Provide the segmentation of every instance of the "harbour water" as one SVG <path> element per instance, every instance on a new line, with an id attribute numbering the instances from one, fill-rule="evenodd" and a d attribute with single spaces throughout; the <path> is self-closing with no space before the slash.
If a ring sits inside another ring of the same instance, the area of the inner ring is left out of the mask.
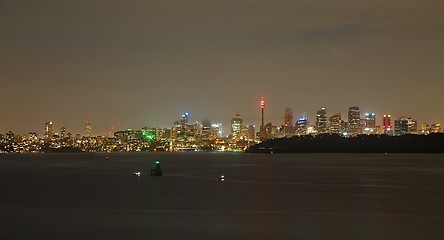
<path id="1" fill-rule="evenodd" d="M 228 239 L 379 239 L 441 239 L 444 233 L 444 154 L 291 154 L 175 153 L 84 153 L 80 154 L 0 154 L 0 239 Z M 163 176 L 149 176 L 150 169 L 155 160 L 159 160 L 163 171 Z M 218 179 L 219 175 L 225 175 L 225 182 Z M 141 172 L 140 176 L 134 175 L 137 170 Z"/>

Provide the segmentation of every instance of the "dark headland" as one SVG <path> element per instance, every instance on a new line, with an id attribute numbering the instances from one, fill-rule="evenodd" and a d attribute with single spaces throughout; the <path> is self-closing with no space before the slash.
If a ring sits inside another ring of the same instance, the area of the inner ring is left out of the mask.
<path id="1" fill-rule="evenodd" d="M 407 135 L 399 136 L 377 135 L 359 135 L 355 137 L 345 137 L 335 134 L 325 134 L 313 136 L 313 135 L 296 136 L 288 138 L 271 139 L 251 147 L 245 152 L 252 153 L 444 153 L 444 134 L 439 134 L 419 135 Z"/>

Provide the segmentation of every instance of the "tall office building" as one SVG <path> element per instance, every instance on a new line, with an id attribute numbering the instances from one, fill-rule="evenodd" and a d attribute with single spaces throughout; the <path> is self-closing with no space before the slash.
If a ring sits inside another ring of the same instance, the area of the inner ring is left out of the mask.
<path id="1" fill-rule="evenodd" d="M 365 113 L 365 128 L 369 128 L 374 129 L 376 128 L 376 120 L 375 113 Z"/>
<path id="2" fill-rule="evenodd" d="M 86 120 L 85 125 L 85 137 L 89 138 L 90 137 L 91 137 L 92 130 L 91 126 L 91 122 L 88 118 L 88 120 Z"/>
<path id="3" fill-rule="evenodd" d="M 316 131 L 319 133 L 325 133 L 327 129 L 327 122 L 326 109 L 327 108 L 323 107 L 321 109 L 317 111 L 316 116 L 316 125 L 315 123 Z"/>
<path id="4" fill-rule="evenodd" d="M 239 114 L 236 114 L 231 120 L 231 132 L 232 136 L 236 136 L 240 135 L 242 127 L 243 120 Z"/>
<path id="5" fill-rule="evenodd" d="M 297 121 L 295 125 L 295 133 L 299 135 L 306 135 L 308 133 L 308 129 L 310 124 L 307 117 L 304 115 L 302 115 Z"/>
<path id="6" fill-rule="evenodd" d="M 213 138 L 219 138 L 223 136 L 223 127 L 222 123 L 214 123 L 211 125 Z"/>
<path id="7" fill-rule="evenodd" d="M 50 139 L 52 137 L 53 127 L 53 122 L 46 122 L 45 125 L 44 131 L 45 130 L 44 134 L 44 138 L 46 139 Z"/>
<path id="8" fill-rule="evenodd" d="M 285 108 L 284 115 L 284 131 L 286 136 L 288 136 L 294 134 L 294 125 L 293 116 L 293 112 L 291 108 Z"/>
<path id="9" fill-rule="evenodd" d="M 377 133 L 376 126 L 376 122 L 375 113 L 365 113 L 365 117 L 363 120 L 363 133 L 366 134 L 375 134 Z"/>
<path id="10" fill-rule="evenodd" d="M 383 117 L 382 123 L 383 122 L 382 126 L 384 134 L 389 135 L 393 135 L 393 128 L 391 124 L 391 115 L 389 114 L 384 114 Z"/>
<path id="11" fill-rule="evenodd" d="M 205 118 L 202 122 L 202 138 L 207 139 L 209 139 L 210 138 L 212 133 L 211 128 L 211 124 L 210 120 L 206 119 Z"/>
<path id="12" fill-rule="evenodd" d="M 353 106 L 349 108 L 348 116 L 349 132 L 350 135 L 355 135 L 360 134 L 361 130 L 360 124 L 361 120 L 360 115 L 360 111 L 359 107 L 355 106 Z"/>
<path id="13" fill-rule="evenodd" d="M 332 133 L 338 134 L 342 132 L 341 115 L 341 113 L 337 113 L 329 118 L 329 124 L 330 122 L 329 128 L 329 132 Z"/>
<path id="14" fill-rule="evenodd" d="M 181 116 L 180 122 L 180 126 L 183 127 L 187 126 L 188 124 L 189 118 L 189 114 L 190 113 L 186 112 Z"/>
<path id="15" fill-rule="evenodd" d="M 181 119 L 179 121 L 180 130 L 180 134 L 178 135 L 185 137 L 185 138 L 190 135 L 189 130 L 189 114 L 188 112 L 184 112 L 186 113 L 182 114 Z"/>
<path id="16" fill-rule="evenodd" d="M 399 120 L 403 120 L 407 122 L 407 133 L 410 134 L 416 134 L 418 133 L 417 122 L 418 121 L 414 120 L 410 117 L 409 117 L 403 116 L 405 117 L 400 117 Z M 395 128 L 395 134 L 398 135 L 396 132 L 396 125 Z M 403 124 L 404 122 L 400 123 Z"/>
<path id="17" fill-rule="evenodd" d="M 256 138 L 256 133 L 255 126 L 253 125 L 249 125 L 248 128 L 248 138 L 250 141 L 254 141 Z"/>
<path id="18" fill-rule="evenodd" d="M 403 118 L 399 118 L 401 119 L 395 120 L 394 134 L 397 136 L 399 136 L 404 135 L 409 133 L 409 131 L 408 120 Z"/>

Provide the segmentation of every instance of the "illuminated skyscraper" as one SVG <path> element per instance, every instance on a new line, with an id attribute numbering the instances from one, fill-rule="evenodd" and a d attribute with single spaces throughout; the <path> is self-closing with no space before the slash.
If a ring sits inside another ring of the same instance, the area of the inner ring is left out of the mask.
<path id="1" fill-rule="evenodd" d="M 189 114 L 190 113 L 186 112 L 181 116 L 180 123 L 181 127 L 184 127 L 188 125 L 189 118 Z"/>
<path id="2" fill-rule="evenodd" d="M 327 129 L 327 122 L 326 109 L 327 108 L 323 107 L 321 109 L 317 111 L 316 116 L 316 123 L 315 128 L 316 126 L 316 131 L 319 133 L 325 133 Z"/>
<path id="3" fill-rule="evenodd" d="M 238 114 L 236 114 L 231 120 L 231 133 L 233 136 L 237 136 L 241 133 L 242 125 L 243 121 L 240 115 Z"/>
<path id="4" fill-rule="evenodd" d="M 376 120 L 375 113 L 365 113 L 365 117 L 363 121 L 363 133 L 366 134 L 376 134 Z"/>
<path id="5" fill-rule="evenodd" d="M 391 124 L 391 115 L 389 114 L 384 114 L 383 117 L 383 121 L 382 119 L 383 123 L 382 128 L 383 128 L 384 134 L 389 135 L 393 135 L 393 128 Z"/>
<path id="6" fill-rule="evenodd" d="M 348 116 L 349 132 L 350 135 L 355 135 L 360 134 L 361 131 L 360 126 L 360 122 L 361 120 L 360 115 L 360 111 L 359 107 L 355 106 L 353 106 L 349 108 Z"/>
<path id="7" fill-rule="evenodd" d="M 211 124 L 210 120 L 206 119 L 205 118 L 202 122 L 202 138 L 207 139 L 209 139 L 211 136 L 212 131 L 211 130 Z"/>
<path id="8" fill-rule="evenodd" d="M 293 135 L 294 133 L 294 127 L 293 116 L 293 112 L 291 108 L 285 108 L 284 117 L 284 131 L 286 136 Z"/>
<path id="9" fill-rule="evenodd" d="M 248 138 L 250 141 L 254 141 L 256 138 L 256 133 L 255 126 L 253 125 L 249 125 L 248 128 Z"/>
<path id="10" fill-rule="evenodd" d="M 394 133 L 397 137 L 398 136 L 404 135 L 409 133 L 408 120 L 406 119 L 397 119 L 399 120 L 395 120 L 395 124 Z"/>
<path id="11" fill-rule="evenodd" d="M 374 129 L 376 128 L 376 120 L 375 113 L 365 113 L 365 128 L 369 128 Z"/>
<path id="12" fill-rule="evenodd" d="M 51 122 L 47 122 L 45 123 L 45 127 L 44 138 L 46 139 L 50 139 L 52 137 L 53 127 L 53 123 Z"/>
<path id="13" fill-rule="evenodd" d="M 341 113 L 337 113 L 329 118 L 329 124 L 330 122 L 329 131 L 330 133 L 334 133 L 338 134 L 342 132 L 341 115 Z"/>
<path id="14" fill-rule="evenodd" d="M 88 120 L 86 120 L 85 125 L 85 137 L 89 138 L 90 137 L 91 137 L 92 130 L 91 126 L 91 122 L 88 118 Z"/>
<path id="15" fill-rule="evenodd" d="M 215 123 L 211 125 L 212 129 L 213 135 L 214 138 L 218 138 L 222 137 L 223 133 L 223 125 L 220 123 Z"/>
<path id="16" fill-rule="evenodd" d="M 295 130 L 296 134 L 300 135 L 304 135 L 307 134 L 310 123 L 309 123 L 308 119 L 304 113 L 297 121 L 295 125 Z"/>
<path id="17" fill-rule="evenodd" d="M 416 134 L 418 133 L 417 122 L 418 121 L 414 120 L 410 117 L 402 116 L 404 117 L 400 117 L 399 120 L 405 120 L 407 123 L 407 133 L 410 134 Z M 397 136 L 396 131 L 396 125 L 395 128 L 395 133 Z M 405 122 L 401 122 L 402 125 Z"/>

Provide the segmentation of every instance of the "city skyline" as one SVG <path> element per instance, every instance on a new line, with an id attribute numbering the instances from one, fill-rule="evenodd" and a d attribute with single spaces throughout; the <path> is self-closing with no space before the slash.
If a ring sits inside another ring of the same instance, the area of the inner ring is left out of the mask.
<path id="1" fill-rule="evenodd" d="M 419 126 L 424 123 L 430 124 L 437 123 L 441 124 L 441 122 L 435 122 L 426 120 L 420 121 L 416 119 L 426 119 L 423 117 L 418 117 L 413 114 L 405 114 L 397 116 L 389 113 L 376 113 L 373 111 L 367 111 L 357 106 L 348 107 L 347 111 L 339 112 L 330 112 L 328 107 L 323 106 L 309 113 L 304 112 L 293 114 L 294 110 L 290 107 L 283 108 L 281 119 L 276 122 L 267 121 L 268 103 L 263 96 L 257 107 L 258 111 L 265 110 L 264 119 L 264 125 L 270 123 L 274 126 L 281 128 L 285 133 L 285 122 L 289 121 L 293 123 L 290 127 L 295 127 L 299 118 L 304 117 L 314 128 L 318 128 L 320 112 L 322 112 L 324 124 L 320 133 L 327 132 L 331 126 L 332 121 L 332 117 L 340 116 L 342 122 L 346 122 L 350 123 L 350 110 L 357 108 L 356 117 L 355 115 L 357 127 L 362 128 L 360 121 L 367 121 L 369 115 L 374 119 L 372 124 L 373 128 L 378 127 L 385 128 L 384 120 L 387 114 L 391 120 L 391 127 L 394 127 L 395 120 L 399 120 L 409 118 L 414 119 Z M 180 113 L 174 119 L 169 120 L 170 125 L 164 126 L 156 126 L 148 124 L 141 126 L 130 126 L 119 128 L 113 126 L 109 127 L 107 132 L 100 133 L 94 130 L 96 125 L 99 125 L 98 129 L 104 129 L 100 124 L 95 124 L 89 117 L 83 123 L 83 127 L 76 131 L 75 128 L 51 121 L 47 121 L 37 130 L 24 131 L 22 127 L 17 132 L 10 129 L 4 132 L 0 131 L 0 134 L 11 131 L 17 134 L 22 134 L 36 133 L 43 137 L 50 127 L 52 132 L 56 133 L 67 132 L 74 134 L 79 134 L 83 136 L 113 136 L 113 132 L 130 129 L 155 128 L 160 128 L 171 129 L 179 121 Z M 261 123 L 255 124 L 245 121 L 245 119 L 252 119 L 240 113 L 233 114 L 229 119 L 228 124 L 224 124 L 225 121 L 221 121 L 209 118 L 208 117 L 201 120 L 196 120 L 189 111 L 182 112 L 182 120 L 186 115 L 186 123 L 191 124 L 198 123 L 205 126 L 204 122 L 208 121 L 212 124 L 222 124 L 223 137 L 230 135 L 233 129 L 233 118 L 240 118 L 240 123 L 238 131 L 240 131 L 240 126 L 255 126 L 257 132 L 260 132 Z M 291 112 L 291 119 L 288 118 L 288 111 Z M 275 117 L 271 116 L 270 119 L 278 119 Z M 255 119 L 257 122 L 262 120 Z"/>
<path id="2" fill-rule="evenodd" d="M 261 116 L 258 107 L 258 96 L 264 96 L 267 102 L 264 122 L 282 126 L 285 108 L 292 107 L 294 119 L 305 113 L 314 124 L 316 111 L 325 106 L 329 117 L 340 111 L 344 120 L 349 106 L 359 106 L 362 112 L 376 112 L 379 126 L 382 114 L 391 114 L 395 118 L 406 115 L 415 118 L 419 122 L 444 122 L 443 102 L 444 74 L 441 62 L 444 51 L 443 13 L 444 5 L 443 1 L 392 1 L 352 2 L 340 0 L 320 2 L 307 1 L 219 1 L 150 1 L 127 0 L 55 1 L 7 0 L 0 3 L 2 37 L 0 39 L 0 75 L 2 91 L 1 102 L 0 132 L 43 132 L 43 123 L 53 121 L 58 132 L 61 126 L 70 131 L 83 134 L 86 119 L 91 119 L 93 135 L 104 135 L 111 129 L 141 128 L 145 126 L 170 127 L 182 112 L 190 112 L 192 121 L 201 121 L 206 118 L 223 124 L 225 131 L 229 130 L 231 116 L 237 113 L 241 114 L 245 123 L 259 126 Z"/>

